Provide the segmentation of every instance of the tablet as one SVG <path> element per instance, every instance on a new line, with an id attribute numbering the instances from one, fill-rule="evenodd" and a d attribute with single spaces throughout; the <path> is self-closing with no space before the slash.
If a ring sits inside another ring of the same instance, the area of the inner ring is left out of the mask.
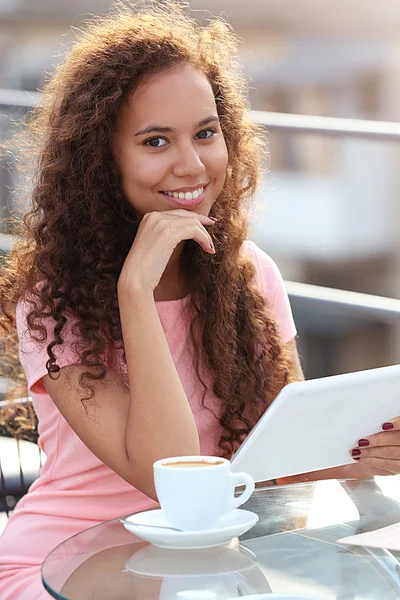
<path id="1" fill-rule="evenodd" d="M 379 368 L 289 384 L 284 387 L 231 459 L 233 472 L 244 471 L 252 475 L 255 481 L 269 480 L 347 464 L 354 462 L 350 455 L 350 450 L 357 445 L 359 439 L 380 431 L 383 423 L 400 415 L 400 365 Z"/>

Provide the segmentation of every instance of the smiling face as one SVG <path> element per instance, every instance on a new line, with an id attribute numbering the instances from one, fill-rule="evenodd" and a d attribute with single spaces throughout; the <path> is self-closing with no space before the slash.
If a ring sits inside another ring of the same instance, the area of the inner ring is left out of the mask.
<path id="1" fill-rule="evenodd" d="M 127 199 L 139 214 L 183 208 L 207 215 L 224 186 L 228 159 L 227 149 L 220 126 L 214 97 L 211 86 L 206 76 L 192 67 L 186 65 L 152 76 L 136 89 L 120 112 L 113 141 L 113 153 L 122 178 L 122 188 Z"/>

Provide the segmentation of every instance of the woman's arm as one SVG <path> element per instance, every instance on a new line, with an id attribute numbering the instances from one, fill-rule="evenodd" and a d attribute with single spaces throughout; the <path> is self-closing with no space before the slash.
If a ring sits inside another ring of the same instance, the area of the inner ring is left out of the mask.
<path id="1" fill-rule="evenodd" d="M 82 366 L 72 366 L 61 369 L 59 378 L 55 380 L 47 376 L 43 380 L 44 385 L 58 408 L 72 428 L 85 444 L 99 459 L 136 488 L 155 499 L 151 466 L 156 459 L 169 456 L 199 453 L 199 442 L 196 428 L 190 407 L 176 371 L 155 307 L 154 299 L 139 299 L 123 302 L 120 308 L 129 376 L 129 391 L 115 372 L 108 372 L 105 381 L 94 383 L 95 396 L 86 407 L 80 400 L 83 394 L 78 382 L 80 374 L 87 369 Z"/>
<path id="2" fill-rule="evenodd" d="M 153 477 L 153 462 L 164 457 L 199 454 L 200 449 L 198 433 L 191 409 L 174 364 L 155 305 L 154 291 L 176 246 L 184 239 L 195 239 L 207 252 L 214 252 L 209 234 L 202 225 L 213 223 L 207 217 L 182 210 L 165 213 L 153 213 L 145 216 L 123 267 L 118 283 L 118 297 L 129 384 L 128 389 L 116 374 L 110 371 L 104 381 L 94 382 L 95 397 L 85 406 L 81 403 L 82 391 L 79 385 L 79 375 L 88 369 L 82 365 L 63 368 L 59 377 L 55 380 L 46 375 L 43 380 L 45 387 L 66 420 L 88 448 L 103 462 L 133 486 L 156 500 Z"/>

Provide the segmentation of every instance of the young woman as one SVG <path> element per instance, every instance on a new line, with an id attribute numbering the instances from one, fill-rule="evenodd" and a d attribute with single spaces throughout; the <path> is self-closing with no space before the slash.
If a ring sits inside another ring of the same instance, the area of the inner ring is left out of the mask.
<path id="1" fill-rule="evenodd" d="M 0 289 L 4 329 L 18 332 L 20 358 L 38 419 L 39 443 L 48 458 L 41 475 L 17 506 L 0 540 L 0 597 L 4 600 L 47 599 L 40 580 L 40 564 L 50 550 L 67 537 L 101 521 L 155 506 L 156 499 L 152 475 L 152 462 L 165 456 L 202 454 L 230 456 L 286 383 L 303 377 L 295 345 L 296 332 L 282 278 L 274 262 L 252 242 L 247 241 L 247 202 L 256 192 L 260 147 L 254 126 L 247 118 L 243 81 L 233 56 L 236 38 L 220 20 L 200 28 L 180 8 L 164 3 L 162 8 L 151 7 L 136 14 L 124 8 L 91 25 L 45 88 L 44 99 L 31 121 L 33 150 L 37 159 L 32 196 L 32 210 L 25 218 L 20 241 L 10 256 Z M 345 470 L 319 473 L 317 477 L 366 474 L 358 464 Z"/>

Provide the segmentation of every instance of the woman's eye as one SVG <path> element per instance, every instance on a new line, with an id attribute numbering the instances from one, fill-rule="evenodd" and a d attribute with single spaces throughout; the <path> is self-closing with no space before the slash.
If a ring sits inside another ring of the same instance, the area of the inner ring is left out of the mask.
<path id="1" fill-rule="evenodd" d="M 158 148 L 163 146 L 168 142 L 164 139 L 166 138 L 158 137 L 154 137 L 145 141 L 144 144 L 149 147 L 156 148 Z"/>
<path id="2" fill-rule="evenodd" d="M 203 139 L 208 139 L 212 137 L 216 132 L 216 130 L 214 129 L 207 129 L 199 132 L 196 136 L 196 138 Z"/>

